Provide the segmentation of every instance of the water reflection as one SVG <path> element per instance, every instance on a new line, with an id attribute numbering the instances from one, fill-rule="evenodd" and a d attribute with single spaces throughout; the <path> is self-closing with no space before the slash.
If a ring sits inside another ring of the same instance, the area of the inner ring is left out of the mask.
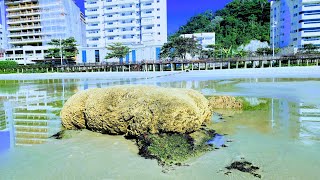
<path id="1" fill-rule="evenodd" d="M 320 105 L 307 105 L 304 103 L 300 103 L 299 106 L 299 119 L 301 128 L 300 129 L 300 137 L 306 144 L 310 144 L 311 142 L 315 140 L 318 141 L 320 140 Z"/>
<path id="2" fill-rule="evenodd" d="M 100 79 L 95 80 L 89 79 L 69 79 L 25 81 L 14 81 L 14 91 L 0 91 L 0 139 L 2 149 L 7 149 L 16 145 L 21 145 L 40 144 L 49 141 L 48 137 L 59 131 L 61 127 L 60 122 L 59 113 L 65 101 L 71 96 L 79 91 L 92 88 L 102 88 L 116 85 L 131 84 L 147 84 L 167 87 L 186 88 L 198 90 L 207 96 L 219 94 L 229 94 L 239 96 L 247 96 L 246 100 L 253 104 L 257 104 L 263 100 L 257 98 L 257 94 L 250 91 L 244 92 L 237 84 L 244 83 L 256 84 L 260 82 L 267 82 L 271 83 L 286 82 L 286 80 L 280 79 L 239 79 L 224 81 L 200 81 L 192 80 L 175 82 L 159 81 L 153 78 L 132 78 L 106 79 L 104 80 Z M 264 134 L 275 134 L 293 139 L 299 139 L 307 143 L 320 140 L 320 106 L 309 106 L 298 101 L 292 101 L 284 98 L 275 97 L 271 94 L 265 97 L 269 103 L 267 108 L 262 110 L 245 112 L 239 111 L 229 111 L 221 110 L 217 112 L 225 114 L 224 119 L 218 119 L 216 127 L 223 133 L 234 134 L 238 131 L 240 127 L 249 128 Z M 4 82 L 0 81 L 0 84 L 4 84 L 9 87 L 8 82 Z"/>

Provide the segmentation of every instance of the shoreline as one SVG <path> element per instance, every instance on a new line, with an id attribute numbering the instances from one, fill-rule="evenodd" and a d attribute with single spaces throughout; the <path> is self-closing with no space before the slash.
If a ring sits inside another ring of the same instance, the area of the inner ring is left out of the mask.
<path id="1" fill-rule="evenodd" d="M 151 72 L 93 72 L 71 73 L 39 73 L 17 74 L 0 74 L 0 80 L 32 80 L 55 79 L 106 79 L 137 78 L 153 78 L 157 77 L 166 79 L 166 81 L 187 80 L 188 78 L 197 79 L 211 79 L 215 80 L 224 79 L 247 78 L 320 78 L 320 67 L 311 66 L 309 67 L 287 67 L 265 68 L 234 69 L 212 70 L 199 70 L 187 72 L 177 71 Z M 169 79 L 162 76 L 171 76 L 175 78 Z"/>

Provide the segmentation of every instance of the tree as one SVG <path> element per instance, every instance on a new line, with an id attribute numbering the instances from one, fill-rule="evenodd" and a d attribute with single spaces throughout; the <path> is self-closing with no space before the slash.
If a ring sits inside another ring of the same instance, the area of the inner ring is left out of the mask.
<path id="1" fill-rule="evenodd" d="M 16 61 L 6 60 L 4 61 L 0 61 L 0 69 L 17 68 L 18 66 L 18 65 Z"/>
<path id="2" fill-rule="evenodd" d="M 261 56 L 268 55 L 272 55 L 273 53 L 273 49 L 271 48 L 258 48 L 256 52 L 257 55 Z M 280 52 L 280 48 L 276 48 L 274 49 L 275 53 L 276 54 Z"/>
<path id="3" fill-rule="evenodd" d="M 243 44 L 248 44 L 251 40 L 255 39 L 259 40 L 263 42 L 265 41 L 269 42 L 270 38 L 270 3 L 266 0 L 233 0 L 224 8 L 215 12 L 208 11 L 197 15 L 193 17 L 183 26 L 170 38 L 176 37 L 186 33 L 191 34 L 201 32 L 216 32 L 216 43 L 221 45 L 224 48 L 228 48 L 231 46 L 235 48 Z"/>
<path id="4" fill-rule="evenodd" d="M 160 57 L 163 58 L 167 58 L 169 57 L 171 59 L 177 58 L 186 59 L 187 54 L 189 54 L 194 57 L 196 55 L 200 54 L 201 50 L 201 45 L 198 44 L 197 40 L 196 40 L 193 38 L 189 38 L 179 37 L 181 36 L 173 38 L 170 42 L 164 44 L 164 45 L 161 50 Z"/>
<path id="5" fill-rule="evenodd" d="M 48 49 L 48 55 L 45 56 L 47 57 L 51 57 L 60 58 L 61 56 L 61 48 L 62 50 L 62 57 L 65 58 L 74 58 L 78 53 L 78 51 L 76 41 L 74 37 L 69 37 L 71 38 L 63 39 L 53 39 L 47 44 L 53 46 L 53 48 Z M 61 46 L 60 48 L 60 44 L 61 42 Z"/>
<path id="6" fill-rule="evenodd" d="M 313 54 L 316 53 L 319 48 L 319 47 L 313 44 L 305 44 L 304 43 L 303 48 L 305 51 L 305 53 L 309 54 Z"/>
<path id="7" fill-rule="evenodd" d="M 110 51 L 105 58 L 107 61 L 107 59 L 116 58 L 120 59 L 125 57 L 130 51 L 130 48 L 126 46 L 125 46 L 121 43 L 114 43 L 112 44 L 107 46 L 106 48 Z"/>

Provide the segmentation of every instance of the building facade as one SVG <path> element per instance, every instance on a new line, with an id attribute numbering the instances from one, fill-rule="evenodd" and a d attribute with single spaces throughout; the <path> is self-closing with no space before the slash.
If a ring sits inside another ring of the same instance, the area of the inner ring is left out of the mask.
<path id="1" fill-rule="evenodd" d="M 160 59 L 160 54 L 162 45 L 147 45 L 149 46 L 141 45 L 129 45 L 130 51 L 124 58 L 120 59 L 105 59 L 105 58 L 109 52 L 105 47 L 80 47 L 79 49 L 79 53 L 77 57 L 77 63 L 97 63 L 116 62 L 129 64 L 130 63 L 135 63 L 143 61 L 159 61 Z"/>
<path id="2" fill-rule="evenodd" d="M 181 35 L 181 37 L 188 38 L 193 38 L 198 41 L 198 43 L 203 47 L 201 48 L 206 49 L 208 45 L 214 45 L 215 43 L 215 33 L 213 32 L 209 32 L 211 33 L 199 33 L 189 34 L 185 34 Z"/>
<path id="3" fill-rule="evenodd" d="M 5 42 L 4 41 L 5 39 L 3 31 L 2 24 L 0 24 L 0 60 L 3 60 L 4 58 L 4 52 L 5 54 L 4 46 Z"/>
<path id="4" fill-rule="evenodd" d="M 79 45 L 84 46 L 86 45 L 86 41 L 83 35 L 85 21 L 79 7 L 71 0 L 26 0 L 22 1 L 18 0 L 2 0 L 1 4 L 3 28 L 4 28 L 3 33 L 6 33 L 6 42 L 4 46 L 6 49 L 6 59 L 11 60 L 21 61 L 25 63 L 30 60 L 39 59 L 43 59 L 45 54 L 45 50 L 49 48 L 48 43 L 53 39 L 63 39 L 71 37 L 74 37 Z"/>
<path id="5" fill-rule="evenodd" d="M 85 0 L 85 10 L 87 26 L 86 25 L 87 35 L 87 43 L 88 47 L 105 47 L 109 44 L 119 42 L 128 45 L 142 44 L 145 45 L 159 45 L 164 44 L 167 40 L 167 6 L 166 0 Z"/>
<path id="6" fill-rule="evenodd" d="M 113 43 L 122 43 L 130 48 L 130 53 L 126 55 L 126 57 L 120 60 L 120 63 L 133 63 L 146 60 L 149 61 L 155 61 L 160 60 L 160 53 L 162 45 L 167 42 L 167 4 L 166 0 L 85 0 L 86 27 L 87 47 L 80 47 L 77 62 L 82 63 L 98 63 L 119 61 L 118 59 L 113 59 L 105 60 L 105 56 L 109 53 L 106 47 Z"/>
<path id="7" fill-rule="evenodd" d="M 280 48 L 286 48 L 297 49 L 302 47 L 306 44 L 313 44 L 320 47 L 320 0 L 277 0 L 275 1 L 271 1 L 270 28 L 270 42 L 272 46 L 274 42 L 275 47 Z"/>

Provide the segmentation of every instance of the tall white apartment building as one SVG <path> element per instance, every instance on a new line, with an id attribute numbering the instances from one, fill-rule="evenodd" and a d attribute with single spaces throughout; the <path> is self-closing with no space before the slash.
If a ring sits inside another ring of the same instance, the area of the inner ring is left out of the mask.
<path id="1" fill-rule="evenodd" d="M 104 47 L 115 42 L 120 42 L 127 45 L 142 44 L 149 45 L 162 44 L 167 41 L 167 5 L 166 0 L 85 0 L 85 10 L 87 26 L 87 41 L 88 47 Z"/>
<path id="2" fill-rule="evenodd" d="M 85 24 L 84 17 L 81 13 L 80 9 L 73 0 L 1 0 L 1 12 L 3 27 L 3 32 L 6 37 L 4 46 L 6 49 L 6 59 L 13 60 L 24 63 L 37 59 L 44 59 L 45 55 L 45 51 L 49 48 L 48 43 L 53 39 L 63 39 L 71 37 L 74 37 L 79 45 L 83 46 L 87 45 L 84 36 L 83 38 Z"/>
<path id="3" fill-rule="evenodd" d="M 120 59 L 120 63 L 124 62 L 129 63 L 133 63 L 144 60 L 150 60 L 155 61 L 160 59 L 160 53 L 162 45 L 167 42 L 167 4 L 166 0 L 85 0 L 86 27 L 87 47 L 85 48 L 80 48 L 80 52 L 76 62 L 83 63 L 96 63 L 108 61 L 117 61 L 116 59 L 110 60 L 104 60 L 105 56 L 109 53 L 106 49 L 107 46 L 113 43 L 119 42 L 129 47 L 131 51 L 125 58 Z"/>
<path id="4" fill-rule="evenodd" d="M 4 42 L 3 31 L 2 24 L 0 24 L 0 49 L 3 49 L 3 45 L 4 43 L 3 40 Z"/>
<path id="5" fill-rule="evenodd" d="M 312 44 L 320 46 L 320 0 L 277 0 L 271 2 L 271 13 L 270 17 L 271 22 L 270 31 L 270 40 L 271 46 L 274 42 L 275 47 L 282 48 L 296 49 L 302 47 L 306 44 Z"/>
<path id="6" fill-rule="evenodd" d="M 5 42 L 4 41 L 5 39 L 3 31 L 2 24 L 0 24 L 0 60 L 4 60 L 4 52 L 5 54 L 4 46 Z"/>

